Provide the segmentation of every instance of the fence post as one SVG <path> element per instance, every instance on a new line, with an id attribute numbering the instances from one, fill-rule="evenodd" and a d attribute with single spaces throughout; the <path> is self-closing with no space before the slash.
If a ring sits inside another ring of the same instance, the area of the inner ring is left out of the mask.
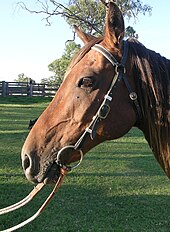
<path id="1" fill-rule="evenodd" d="M 33 85 L 31 77 L 30 79 L 27 86 L 28 90 L 27 88 L 27 96 L 28 96 L 32 97 L 33 95 Z"/>
<path id="2" fill-rule="evenodd" d="M 45 96 L 45 84 L 43 84 L 42 89 L 42 94 L 44 98 Z"/>
<path id="3" fill-rule="evenodd" d="M 29 96 L 32 97 L 33 95 L 33 84 L 31 80 L 30 83 L 30 92 Z"/>
<path id="4" fill-rule="evenodd" d="M 7 86 L 5 81 L 2 81 L 2 97 L 6 97 L 7 95 Z"/>

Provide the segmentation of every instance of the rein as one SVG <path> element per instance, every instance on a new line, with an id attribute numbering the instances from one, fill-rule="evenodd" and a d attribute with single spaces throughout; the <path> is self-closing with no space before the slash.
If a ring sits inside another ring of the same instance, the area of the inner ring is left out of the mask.
<path id="1" fill-rule="evenodd" d="M 56 193 L 59 189 L 62 183 L 65 176 L 68 172 L 69 170 L 66 168 L 60 168 L 60 175 L 58 179 L 58 180 L 49 196 L 47 198 L 35 214 L 26 220 L 22 222 L 17 225 L 2 231 L 0 231 L 1 232 L 11 232 L 16 230 L 22 227 L 36 219 L 44 210 L 48 204 L 52 199 Z M 22 207 L 32 200 L 45 185 L 44 183 L 39 183 L 32 191 L 28 196 L 19 202 L 15 204 L 0 210 L 0 215 L 2 215 L 10 212 L 20 208 Z"/>

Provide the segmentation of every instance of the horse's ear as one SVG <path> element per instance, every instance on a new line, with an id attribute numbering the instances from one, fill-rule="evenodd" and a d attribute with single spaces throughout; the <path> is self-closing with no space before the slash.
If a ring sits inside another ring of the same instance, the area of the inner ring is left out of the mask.
<path id="1" fill-rule="evenodd" d="M 83 42 L 85 44 L 86 44 L 92 40 L 96 38 L 95 37 L 84 32 L 75 25 L 74 24 L 74 28 L 77 35 Z"/>
<path id="2" fill-rule="evenodd" d="M 106 17 L 105 34 L 105 42 L 110 44 L 119 45 L 124 36 L 125 27 L 124 26 L 124 21 L 122 13 L 119 8 L 115 3 L 111 2 L 109 3 L 108 4 L 107 14 Z"/>

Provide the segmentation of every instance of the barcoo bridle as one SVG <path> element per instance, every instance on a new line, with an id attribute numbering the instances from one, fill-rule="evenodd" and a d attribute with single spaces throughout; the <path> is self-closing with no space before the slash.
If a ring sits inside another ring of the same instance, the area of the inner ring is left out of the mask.
<path id="1" fill-rule="evenodd" d="M 142 114 L 141 111 L 136 92 L 132 91 L 132 89 L 130 85 L 126 76 L 126 71 L 125 67 L 127 59 L 128 53 L 129 44 L 127 40 L 123 42 L 124 44 L 123 55 L 120 63 L 116 60 L 114 56 L 105 48 L 99 44 L 95 44 L 91 49 L 96 51 L 102 54 L 113 66 L 115 70 L 115 75 L 114 75 L 110 86 L 101 104 L 89 125 L 85 130 L 84 132 L 75 144 L 76 145 L 71 145 L 63 147 L 58 153 L 57 156 L 56 163 L 61 167 L 63 166 L 61 162 L 61 160 L 62 152 L 68 149 L 72 149 L 80 152 L 80 161 L 76 166 L 77 168 L 81 162 L 83 158 L 83 154 L 82 147 L 86 139 L 86 137 L 90 135 L 90 137 L 92 140 L 95 138 L 100 121 L 106 119 L 110 111 L 110 105 L 113 96 L 114 90 L 117 86 L 121 80 L 123 80 L 127 89 L 129 93 L 129 97 L 132 101 L 134 104 L 134 108 L 137 115 L 137 122 L 139 125 L 142 118 Z M 72 167 L 67 167 L 71 169 L 75 167 L 74 166 Z"/>
<path id="2" fill-rule="evenodd" d="M 53 161 L 60 167 L 60 175 L 58 180 L 54 187 L 52 192 L 39 209 L 34 215 L 23 222 L 15 226 L 0 232 L 10 232 L 18 229 L 22 227 L 36 219 L 45 208 L 58 190 L 62 183 L 65 175 L 70 171 L 78 167 L 81 163 L 83 159 L 84 153 L 83 155 L 82 147 L 86 139 L 86 137 L 90 135 L 90 138 L 93 140 L 96 135 L 97 131 L 100 121 L 106 119 L 110 111 L 110 105 L 113 96 L 114 90 L 117 86 L 121 80 L 123 80 L 128 90 L 130 99 L 133 101 L 137 115 L 138 123 L 139 123 L 142 117 L 140 106 L 137 98 L 137 94 L 132 90 L 130 85 L 126 77 L 126 71 L 125 67 L 127 59 L 128 53 L 128 48 L 129 46 L 128 41 L 124 41 L 124 49 L 122 58 L 120 64 L 110 52 L 99 44 L 95 44 L 91 49 L 96 51 L 102 54 L 113 66 L 115 70 L 115 75 L 114 75 L 110 86 L 101 104 L 89 125 L 81 136 L 75 144 L 76 145 L 69 145 L 62 148 L 57 154 L 56 160 Z M 37 185 L 32 191 L 29 195 L 19 202 L 6 208 L 0 209 L 0 215 L 8 213 L 22 207 L 32 200 L 45 185 L 43 182 Z M 68 166 L 62 163 L 62 156 L 68 149 L 72 149 L 74 152 L 77 151 L 80 153 L 80 159 L 77 164 L 72 166 Z"/>

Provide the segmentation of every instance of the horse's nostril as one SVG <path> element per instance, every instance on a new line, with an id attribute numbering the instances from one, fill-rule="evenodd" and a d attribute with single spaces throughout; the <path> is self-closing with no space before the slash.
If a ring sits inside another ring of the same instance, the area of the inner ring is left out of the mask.
<path id="1" fill-rule="evenodd" d="M 23 167 L 25 171 L 27 169 L 30 168 L 30 164 L 31 165 L 29 156 L 25 154 L 25 156 L 23 162 Z"/>
<path id="2" fill-rule="evenodd" d="M 24 172 L 24 173 L 26 177 L 29 181 L 37 183 L 36 177 L 39 171 L 39 170 L 36 164 L 35 160 L 35 156 L 33 156 L 33 153 L 27 153 L 23 152 L 21 156 L 22 160 L 22 165 Z"/>

